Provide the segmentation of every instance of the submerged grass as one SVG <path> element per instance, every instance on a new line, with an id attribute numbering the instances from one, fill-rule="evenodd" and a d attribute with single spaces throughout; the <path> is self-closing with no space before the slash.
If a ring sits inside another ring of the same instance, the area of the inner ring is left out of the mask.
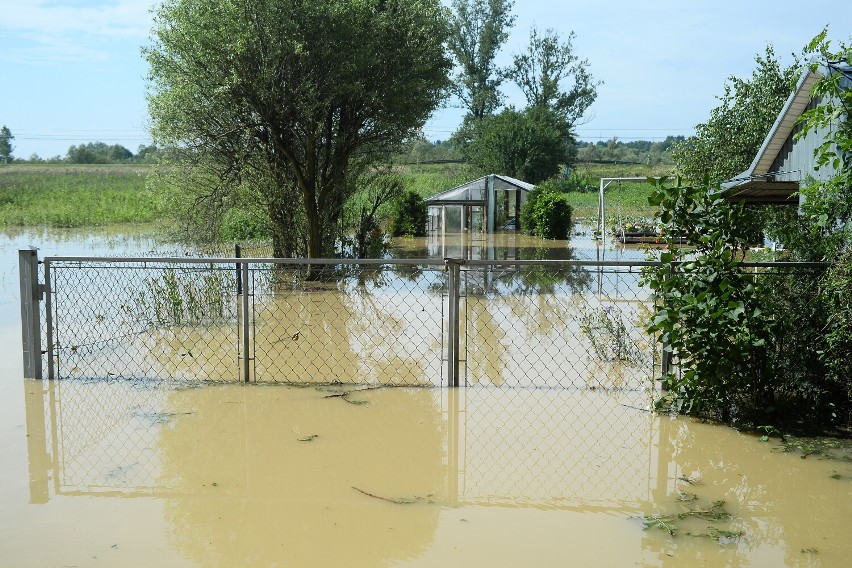
<path id="1" fill-rule="evenodd" d="M 159 198 L 145 186 L 148 166 L 131 166 L 39 165 L 21 164 L 0 167 L 0 227 L 27 227 L 44 226 L 56 228 L 73 228 L 135 223 L 150 223 L 160 220 L 163 214 Z"/>

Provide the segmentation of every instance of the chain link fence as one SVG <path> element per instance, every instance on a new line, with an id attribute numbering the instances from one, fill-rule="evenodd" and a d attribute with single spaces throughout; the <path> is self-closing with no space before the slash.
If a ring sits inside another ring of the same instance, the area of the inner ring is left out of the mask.
<path id="1" fill-rule="evenodd" d="M 48 377 L 115 378 L 294 383 L 330 383 L 394 385 L 484 384 L 502 386 L 635 390 L 649 387 L 657 362 L 653 341 L 644 333 L 643 320 L 652 308 L 651 295 L 639 285 L 641 262 L 549 261 L 324 260 L 303 260 L 224 258 L 84 258 L 56 257 L 43 260 L 44 324 L 40 340 Z"/>
<path id="2" fill-rule="evenodd" d="M 46 377 L 78 380 L 52 382 L 32 401 L 45 428 L 36 455 L 49 454 L 56 494 L 169 493 L 172 489 L 155 448 L 164 431 L 180 418 L 166 401 L 172 392 L 205 381 L 340 385 L 335 387 L 468 385 L 469 389 L 415 390 L 437 396 L 445 413 L 442 444 L 451 502 L 492 505 L 526 503 L 569 508 L 576 503 L 595 504 L 602 510 L 625 510 L 665 490 L 667 457 L 659 454 L 660 423 L 650 411 L 653 384 L 660 371 L 659 350 L 643 326 L 654 307 L 654 295 L 640 284 L 643 262 L 544 261 L 328 260 L 307 261 L 240 258 L 45 258 L 40 267 L 34 253 L 22 250 L 22 300 L 37 346 L 29 348 L 33 370 L 44 369 Z M 816 278 L 818 271 L 788 264 L 751 263 L 742 268 L 757 279 Z"/>

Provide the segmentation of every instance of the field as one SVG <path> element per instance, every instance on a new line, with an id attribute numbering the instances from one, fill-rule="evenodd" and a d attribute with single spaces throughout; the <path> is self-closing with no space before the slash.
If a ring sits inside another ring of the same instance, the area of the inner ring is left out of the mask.
<path id="1" fill-rule="evenodd" d="M 151 223 L 158 220 L 162 213 L 158 197 L 144 185 L 149 167 L 116 165 L 63 165 L 17 164 L 0 167 L 0 227 L 32 227 L 43 226 L 59 228 L 72 228 L 127 224 Z"/>
<path id="2" fill-rule="evenodd" d="M 71 228 L 92 227 L 122 224 L 149 224 L 163 221 L 167 214 L 159 196 L 146 186 L 146 178 L 150 170 L 148 166 L 132 165 L 14 164 L 0 167 L 0 227 L 40 227 Z M 600 177 L 637 177 L 666 175 L 666 168 L 631 164 L 583 164 L 576 169 L 587 179 L 588 191 L 569 193 L 575 220 L 588 221 L 596 219 L 598 208 L 598 187 Z M 465 164 L 399 165 L 408 187 L 427 197 L 476 178 L 478 174 Z M 614 218 L 650 218 L 655 210 L 647 205 L 648 185 L 643 183 L 613 183 L 607 191 L 607 216 Z"/>

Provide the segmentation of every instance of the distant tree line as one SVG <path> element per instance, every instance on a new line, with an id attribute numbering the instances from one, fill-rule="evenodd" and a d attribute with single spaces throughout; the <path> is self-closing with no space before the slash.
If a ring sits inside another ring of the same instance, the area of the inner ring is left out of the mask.
<path id="1" fill-rule="evenodd" d="M 607 141 L 588 142 L 584 141 L 577 141 L 577 162 L 596 162 L 600 161 L 630 163 L 638 163 L 654 165 L 667 164 L 675 164 L 670 151 L 673 146 L 684 141 L 685 136 L 673 136 L 669 135 L 664 140 L 656 142 L 645 140 L 638 140 L 627 142 L 620 141 L 615 136 Z"/>
<path id="2" fill-rule="evenodd" d="M 590 162 L 604 162 L 637 163 L 655 165 L 675 164 L 670 151 L 674 145 L 684 142 L 685 137 L 668 135 L 663 141 L 637 140 L 626 142 L 614 137 L 607 141 L 576 141 L 576 154 L 575 161 L 579 163 Z M 419 164 L 438 163 L 448 161 L 467 161 L 462 151 L 450 141 L 429 141 L 421 137 L 410 140 L 404 145 L 396 159 L 399 164 Z"/>
<path id="3" fill-rule="evenodd" d="M 118 144 L 109 145 L 102 142 L 92 142 L 69 146 L 65 157 L 59 155 L 49 158 L 43 158 L 34 153 L 26 160 L 16 159 L 20 162 L 41 163 L 94 164 L 146 164 L 154 163 L 164 155 L 164 150 L 154 145 L 139 145 L 135 154 L 122 145 Z"/>

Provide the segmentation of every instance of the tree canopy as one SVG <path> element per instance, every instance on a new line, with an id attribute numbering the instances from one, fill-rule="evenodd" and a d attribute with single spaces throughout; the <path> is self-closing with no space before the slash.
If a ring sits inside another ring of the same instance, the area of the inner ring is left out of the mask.
<path id="1" fill-rule="evenodd" d="M 798 61 L 784 68 L 777 58 L 771 45 L 768 45 L 764 56 L 755 55 L 757 65 L 748 79 L 730 76 L 724 86 L 724 93 L 719 99 L 721 104 L 712 110 L 707 122 L 696 125 L 696 134 L 673 146 L 672 155 L 681 174 L 688 180 L 701 181 L 707 174 L 714 182 L 731 178 L 747 169 L 792 91 L 802 68 Z"/>
<path id="2" fill-rule="evenodd" d="M 133 157 L 132 152 L 120 144 L 109 145 L 102 142 L 91 142 L 70 146 L 67 152 L 66 161 L 77 164 L 103 164 L 127 162 Z"/>
<path id="3" fill-rule="evenodd" d="M 452 0 L 453 14 L 450 20 L 448 47 L 460 69 L 453 84 L 453 93 L 457 96 L 468 111 L 467 119 L 477 121 L 492 114 L 501 106 L 502 98 L 499 88 L 503 80 L 502 70 L 496 65 L 495 60 L 498 52 L 507 39 L 515 18 L 510 12 L 514 3 L 510 0 Z"/>
<path id="4" fill-rule="evenodd" d="M 572 30 L 564 41 L 555 29 L 547 29 L 541 35 L 534 25 L 530 32 L 530 39 L 526 51 L 514 55 L 513 63 L 506 72 L 507 77 L 516 83 L 525 95 L 528 105 L 548 109 L 564 122 L 567 130 L 573 128 L 596 98 L 598 82 L 594 81 L 588 69 L 589 63 L 575 54 L 572 43 L 576 36 Z M 572 82 L 566 91 L 563 84 L 566 80 Z"/>
<path id="5" fill-rule="evenodd" d="M 310 258 L 331 254 L 344 203 L 355 191 L 355 179 L 367 166 L 388 158 L 401 142 L 416 134 L 445 94 L 451 64 L 443 48 L 447 35 L 446 18 L 438 0 L 240 0 L 166 0 L 155 14 L 152 45 L 144 50 L 149 66 L 149 106 L 156 141 L 183 149 L 186 168 L 175 182 L 200 188 L 191 201 L 212 214 L 225 208 L 240 188 L 265 209 L 274 227 L 274 254 L 282 256 L 301 252 L 301 242 Z"/>
<path id="6" fill-rule="evenodd" d="M 550 28 L 541 33 L 533 26 L 526 50 L 515 55 L 511 67 L 499 69 L 494 62 L 500 47 L 505 41 L 514 19 L 510 12 L 513 3 L 503 0 L 453 0 L 454 9 L 449 46 L 461 70 L 455 79 L 454 92 L 468 110 L 462 124 L 450 140 L 464 158 L 486 173 L 498 172 L 536 183 L 558 173 L 560 164 L 568 164 L 576 158 L 576 146 L 572 130 L 595 100 L 599 83 L 594 80 L 588 70 L 589 64 L 574 53 L 572 42 L 575 37 L 573 31 L 565 39 L 556 31 Z M 510 107 L 495 115 L 504 97 L 498 88 L 505 78 L 515 82 L 527 98 L 527 106 L 523 111 Z"/>
<path id="7" fill-rule="evenodd" d="M 536 107 L 529 107 L 521 111 L 509 107 L 498 114 L 484 119 L 480 125 L 473 130 L 463 150 L 467 158 L 483 172 L 504 174 L 536 184 L 559 173 L 559 165 L 566 155 L 566 138 L 563 123 L 548 109 Z"/>

